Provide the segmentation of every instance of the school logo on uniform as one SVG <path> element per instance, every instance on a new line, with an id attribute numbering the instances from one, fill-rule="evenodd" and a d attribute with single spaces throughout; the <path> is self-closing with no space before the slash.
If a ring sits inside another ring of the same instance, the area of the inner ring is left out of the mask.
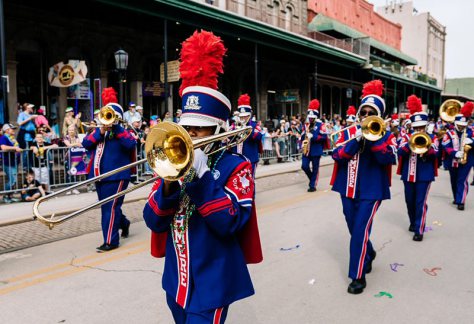
<path id="1" fill-rule="evenodd" d="M 215 180 L 219 179 L 220 175 L 220 171 L 218 170 L 213 170 L 212 173 L 214 180 Z"/>
<path id="2" fill-rule="evenodd" d="M 236 178 L 233 179 L 233 186 L 235 190 L 240 192 L 242 195 L 248 194 L 251 189 L 250 185 L 252 180 L 252 175 L 250 170 L 246 168 L 238 173 Z"/>
<path id="3" fill-rule="evenodd" d="M 199 97 L 194 95 L 191 95 L 187 97 L 186 105 L 183 107 L 186 109 L 193 110 L 197 110 L 201 109 L 201 106 L 199 104 Z"/>

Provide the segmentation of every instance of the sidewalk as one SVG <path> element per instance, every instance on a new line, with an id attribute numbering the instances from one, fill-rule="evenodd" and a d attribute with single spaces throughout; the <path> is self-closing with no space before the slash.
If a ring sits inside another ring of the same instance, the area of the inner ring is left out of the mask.
<path id="1" fill-rule="evenodd" d="M 66 195 L 58 197 L 41 205 L 40 210 L 44 215 L 48 215 L 54 212 L 57 215 L 64 214 L 73 211 L 91 204 L 98 200 L 96 192 L 88 192 L 77 195 Z M 0 227 L 19 223 L 32 220 L 33 216 L 32 210 L 33 206 L 33 202 L 23 202 L 19 203 L 5 204 L 0 205 Z M 273 160 L 270 165 L 266 165 L 260 164 L 257 169 L 256 174 L 257 179 L 285 173 L 295 172 L 301 169 L 301 159 L 294 162 L 277 163 Z M 150 184 L 129 193 L 125 197 L 124 203 L 128 203 L 146 199 L 150 191 L 152 185 Z M 330 156 L 322 156 L 320 166 L 330 165 L 334 162 Z"/>

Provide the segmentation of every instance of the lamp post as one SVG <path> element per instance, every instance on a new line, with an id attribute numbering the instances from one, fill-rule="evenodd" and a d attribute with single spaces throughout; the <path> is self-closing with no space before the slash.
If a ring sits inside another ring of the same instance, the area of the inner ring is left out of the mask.
<path id="1" fill-rule="evenodd" d="M 124 96 L 123 85 L 124 81 L 123 78 L 128 65 L 128 53 L 121 49 L 120 49 L 114 53 L 115 60 L 116 64 L 116 67 L 119 73 L 119 101 L 123 108 L 124 105 Z"/>

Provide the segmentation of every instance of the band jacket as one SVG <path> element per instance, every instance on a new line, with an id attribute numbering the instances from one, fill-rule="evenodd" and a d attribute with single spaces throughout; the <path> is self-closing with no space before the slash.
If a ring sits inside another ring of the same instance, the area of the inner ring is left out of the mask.
<path id="1" fill-rule="evenodd" d="M 246 264 L 260 262 L 262 258 L 253 200 L 254 194 L 254 183 L 251 164 L 241 155 L 226 151 L 215 167 L 212 173 L 208 170 L 200 179 L 196 178 L 186 185 L 185 191 L 189 196 L 195 209 L 190 216 L 187 226 L 183 224 L 187 210 L 179 208 L 180 185 L 175 183 L 171 194 L 165 198 L 160 179 L 150 195 L 144 210 L 144 217 L 146 224 L 152 231 L 152 255 L 159 257 L 164 255 L 160 252 L 153 253 L 154 244 L 159 244 L 166 236 L 166 257 L 162 282 L 164 290 L 175 299 L 177 303 L 186 309 L 198 311 L 218 308 L 254 294 L 254 290 Z M 243 232 L 252 234 L 245 237 L 243 244 L 239 237 Z M 153 235 L 161 235 L 159 240 L 153 240 Z"/>
<path id="2" fill-rule="evenodd" d="M 98 127 L 83 139 L 82 144 L 84 148 L 91 152 L 91 158 L 88 167 L 88 179 L 105 173 L 131 163 L 135 154 L 136 145 L 136 141 L 129 132 L 119 125 L 114 125 L 111 132 L 106 132 L 103 136 Z M 127 169 L 104 179 L 103 181 L 130 180 L 131 170 Z"/>
<path id="3" fill-rule="evenodd" d="M 328 136 L 325 132 L 325 126 L 321 121 L 317 121 L 311 131 L 312 136 L 310 142 L 310 148 L 308 156 L 312 157 L 317 156 L 323 156 L 323 149 L 327 148 L 328 140 Z M 306 131 L 304 125 L 302 134 L 301 141 L 304 141 L 307 137 Z"/>
<path id="4" fill-rule="evenodd" d="M 463 132 L 459 132 L 455 129 L 450 129 L 452 130 L 447 131 L 443 138 L 442 145 L 445 152 L 445 166 L 450 169 L 453 168 L 469 168 L 474 166 L 474 144 L 469 144 L 472 148 L 468 153 L 467 163 L 463 165 L 459 163 L 455 156 L 457 152 L 462 150 L 461 143 Z M 467 128 L 466 131 L 466 138 L 469 138 L 474 141 L 473 133 L 471 129 Z"/>
<path id="5" fill-rule="evenodd" d="M 373 142 L 363 139 L 359 141 L 353 139 L 335 149 L 332 156 L 335 161 L 331 183 L 333 185 L 332 190 L 338 192 L 343 196 L 356 199 L 379 200 L 390 199 L 391 166 L 396 163 L 396 153 L 397 147 L 395 135 L 387 131 L 384 136 L 379 140 Z M 342 136 L 339 138 L 338 143 L 345 141 L 347 136 L 346 132 L 341 132 Z"/>
<path id="6" fill-rule="evenodd" d="M 262 136 L 260 127 L 258 126 L 256 122 L 250 121 L 248 125 L 252 127 L 252 131 L 245 141 L 244 140 L 241 154 L 243 154 L 253 165 L 259 161 L 259 153 L 261 150 L 262 142 Z M 231 151 L 238 152 L 237 146 L 234 146 Z"/>
<path id="7" fill-rule="evenodd" d="M 432 145 L 426 153 L 422 155 L 413 153 L 410 149 L 409 144 L 410 137 L 414 134 L 409 134 L 402 138 L 398 150 L 399 163 L 398 164 L 397 174 L 401 175 L 401 180 L 411 182 L 429 182 L 434 181 L 437 174 L 438 165 L 437 161 L 438 151 L 438 145 L 439 145 L 437 137 L 433 135 L 429 135 L 432 141 Z"/>

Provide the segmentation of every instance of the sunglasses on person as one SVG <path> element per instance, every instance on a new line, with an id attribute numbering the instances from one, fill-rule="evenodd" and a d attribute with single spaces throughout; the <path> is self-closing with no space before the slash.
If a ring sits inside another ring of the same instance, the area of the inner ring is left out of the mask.
<path id="1" fill-rule="evenodd" d="M 375 111 L 371 110 L 362 110 L 359 112 L 359 116 L 361 117 L 370 116 L 374 116 L 378 114 Z"/>

